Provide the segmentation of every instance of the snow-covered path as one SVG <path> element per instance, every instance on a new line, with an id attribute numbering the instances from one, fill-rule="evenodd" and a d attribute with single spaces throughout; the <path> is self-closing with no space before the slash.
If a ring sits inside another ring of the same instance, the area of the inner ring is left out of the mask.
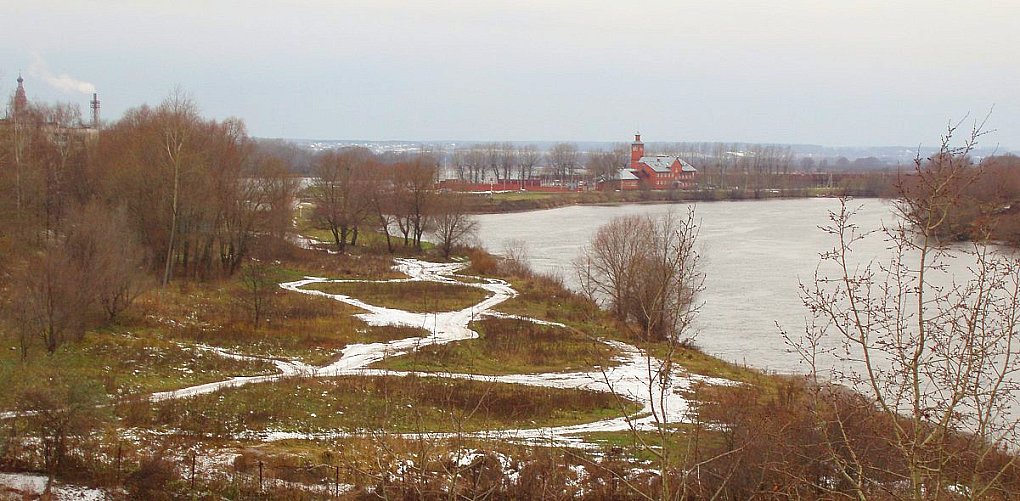
<path id="1" fill-rule="evenodd" d="M 486 376 L 471 374 L 427 374 L 367 369 L 370 365 L 387 357 L 408 353 L 425 346 L 471 339 L 478 335 L 468 327 L 470 322 L 483 315 L 526 319 L 548 325 L 563 325 L 550 322 L 494 312 L 492 308 L 517 295 L 516 291 L 504 280 L 487 278 L 476 281 L 459 281 L 456 274 L 466 265 L 459 263 L 435 263 L 410 259 L 396 259 L 396 268 L 409 278 L 386 280 L 340 280 L 312 277 L 279 285 L 284 289 L 299 293 L 327 297 L 366 310 L 357 316 L 370 325 L 419 327 L 430 331 L 431 335 L 395 340 L 384 343 L 352 344 L 343 349 L 341 356 L 334 362 L 322 367 L 313 367 L 295 361 L 274 360 L 281 373 L 267 376 L 240 377 L 152 395 L 153 400 L 180 398 L 214 392 L 223 388 L 268 382 L 294 376 L 325 377 L 345 375 L 406 375 L 413 374 L 535 386 L 612 392 L 625 399 L 642 404 L 642 410 L 630 418 L 622 417 L 569 426 L 494 431 L 474 434 L 483 437 L 494 437 L 517 440 L 550 442 L 566 445 L 581 445 L 578 435 L 591 432 L 629 430 L 632 426 L 641 429 L 654 429 L 657 421 L 672 423 L 684 422 L 691 417 L 690 403 L 683 394 L 695 383 L 732 384 L 728 381 L 703 377 L 677 370 L 665 377 L 656 374 L 662 363 L 631 345 L 617 341 L 604 340 L 618 352 L 618 364 L 612 367 L 584 372 Z M 491 294 L 486 299 L 470 307 L 455 311 L 418 313 L 372 305 L 350 296 L 305 289 L 307 285 L 318 283 L 396 283 L 413 281 L 429 281 L 481 288 Z M 323 438 L 322 434 L 312 435 L 273 431 L 260 437 L 265 440 L 296 438 Z M 253 358 L 217 349 L 220 354 L 237 358 Z M 440 438 L 444 434 L 429 434 Z"/>

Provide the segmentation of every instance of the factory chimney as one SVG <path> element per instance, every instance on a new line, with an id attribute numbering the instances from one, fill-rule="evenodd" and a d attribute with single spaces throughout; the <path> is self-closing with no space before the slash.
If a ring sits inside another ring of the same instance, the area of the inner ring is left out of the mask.
<path id="1" fill-rule="evenodd" d="M 100 128 L 100 102 L 97 93 L 93 93 L 93 98 L 90 104 L 92 112 L 92 127 L 97 130 Z"/>

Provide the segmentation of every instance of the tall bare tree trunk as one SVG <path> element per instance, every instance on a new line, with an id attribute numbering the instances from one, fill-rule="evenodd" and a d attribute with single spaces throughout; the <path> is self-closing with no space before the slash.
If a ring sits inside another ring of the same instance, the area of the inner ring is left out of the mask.
<path id="1" fill-rule="evenodd" d="M 168 137 L 167 148 L 167 152 L 170 157 L 174 167 L 174 180 L 172 202 L 171 223 L 170 234 L 167 248 L 162 285 L 164 288 L 168 285 L 171 279 L 173 268 L 173 261 L 177 231 L 177 224 L 179 205 L 180 173 L 180 161 L 179 157 L 181 146 L 178 140 L 172 149 L 169 138 Z"/>

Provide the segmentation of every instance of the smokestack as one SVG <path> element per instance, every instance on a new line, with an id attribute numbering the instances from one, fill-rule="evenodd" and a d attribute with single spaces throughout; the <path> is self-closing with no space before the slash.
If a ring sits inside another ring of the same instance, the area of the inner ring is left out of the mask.
<path id="1" fill-rule="evenodd" d="M 93 93 L 93 98 L 91 102 L 92 118 L 92 127 L 98 130 L 100 127 L 100 119 L 99 115 L 100 109 L 100 102 L 97 93 Z"/>

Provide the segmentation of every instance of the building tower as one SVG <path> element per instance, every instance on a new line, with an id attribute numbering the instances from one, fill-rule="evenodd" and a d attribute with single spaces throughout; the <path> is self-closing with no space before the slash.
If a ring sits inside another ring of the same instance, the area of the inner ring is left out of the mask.
<path id="1" fill-rule="evenodd" d="M 24 80 L 19 73 L 17 80 L 17 87 L 14 99 L 14 109 L 13 111 L 15 115 L 19 115 L 28 109 L 28 102 L 26 92 L 23 84 Z"/>
<path id="2" fill-rule="evenodd" d="M 92 101 L 90 103 L 92 114 L 92 128 L 98 130 L 100 127 L 100 102 L 97 93 L 94 93 Z"/>
<path id="3" fill-rule="evenodd" d="M 636 166 L 640 160 L 644 155 L 644 145 L 640 137 L 640 133 L 635 133 L 635 139 L 631 146 L 631 160 L 630 162 L 631 168 L 636 168 Z"/>

